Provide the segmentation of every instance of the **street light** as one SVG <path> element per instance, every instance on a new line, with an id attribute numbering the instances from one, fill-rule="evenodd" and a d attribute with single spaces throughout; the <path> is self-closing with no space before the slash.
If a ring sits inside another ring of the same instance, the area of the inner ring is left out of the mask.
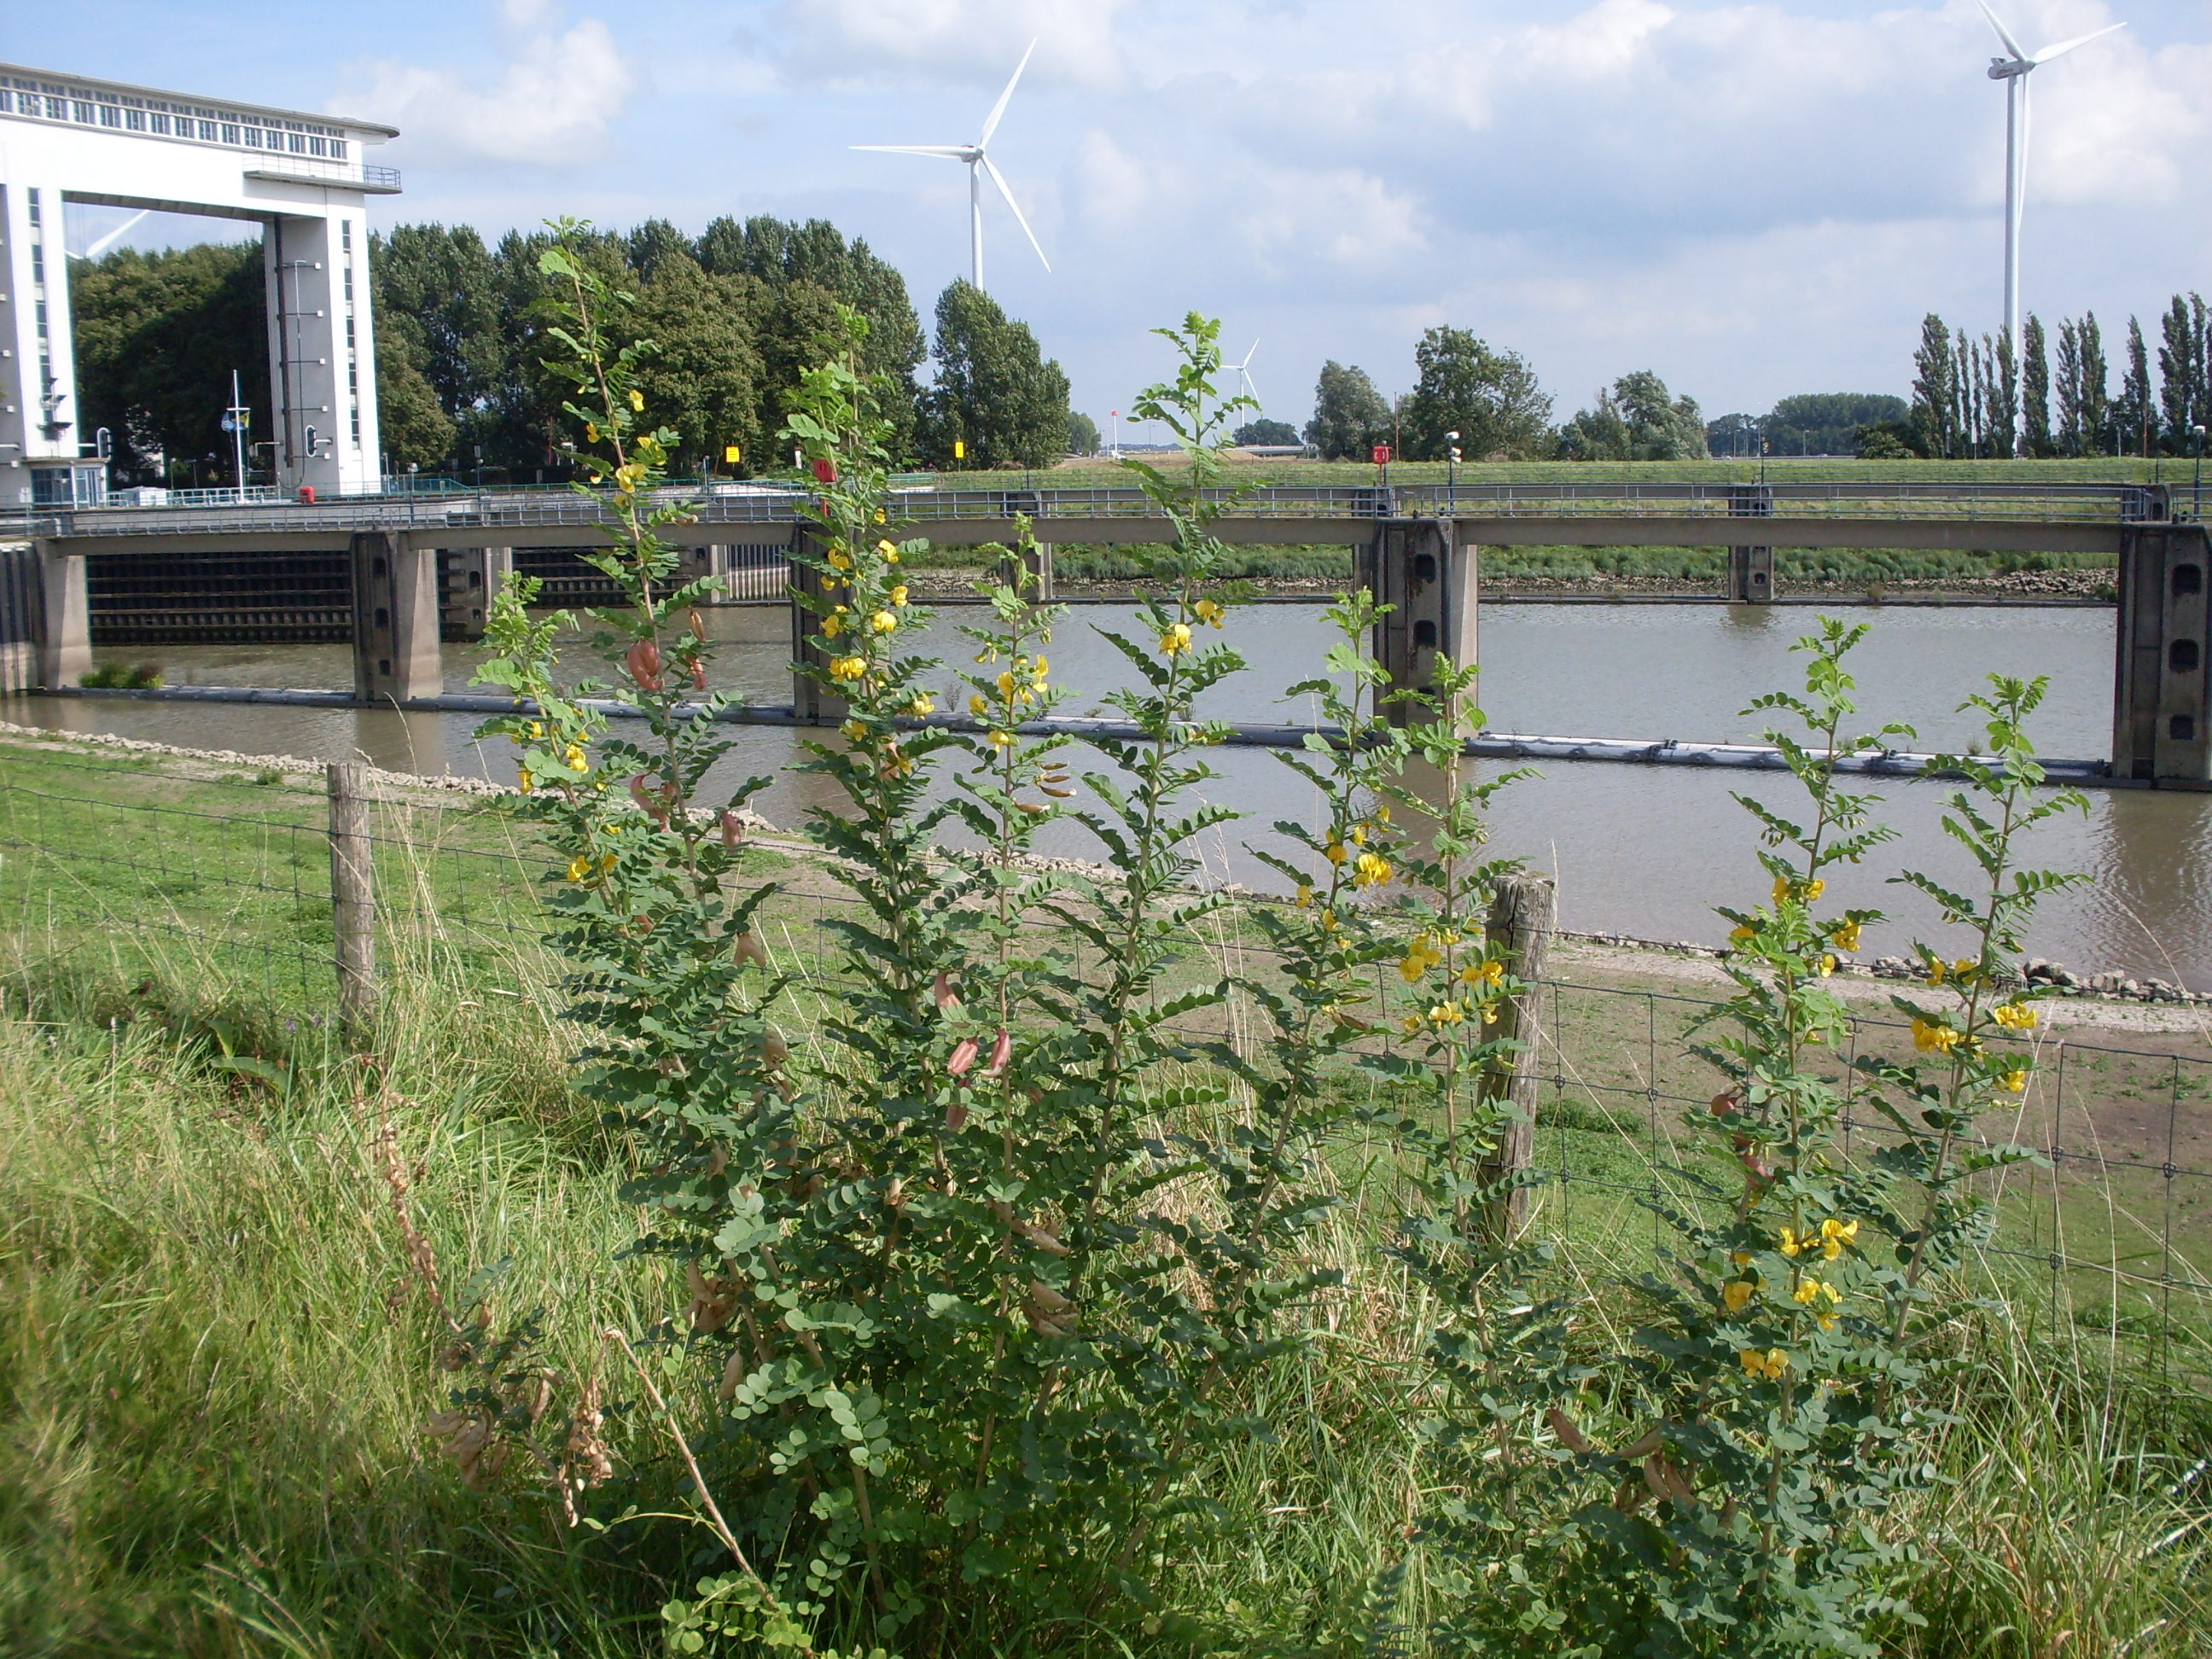
<path id="1" fill-rule="evenodd" d="M 2205 425 L 2200 423 L 2193 426 L 2191 429 L 2195 442 L 2194 477 L 2192 489 L 2192 515 L 2198 522 L 2202 522 L 2202 470 L 2207 429 Z"/>
<path id="2" fill-rule="evenodd" d="M 1455 518 L 1456 507 L 1456 466 L 1462 456 L 1459 447 L 1461 433 L 1454 429 L 1445 434 L 1450 447 L 1448 451 L 1448 490 L 1450 509 Z"/>

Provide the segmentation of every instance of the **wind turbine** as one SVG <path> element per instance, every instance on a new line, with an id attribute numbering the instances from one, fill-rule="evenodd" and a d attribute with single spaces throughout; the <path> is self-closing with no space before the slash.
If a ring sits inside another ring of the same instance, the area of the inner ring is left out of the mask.
<path id="1" fill-rule="evenodd" d="M 2004 324 L 2015 354 L 2019 352 L 2021 334 L 2019 255 L 2025 191 L 2029 111 L 2027 76 L 2038 67 L 2127 26 L 2123 21 L 2046 47 L 2031 55 L 2022 48 L 1985 0 L 1977 0 L 2008 55 L 1992 58 L 1987 74 L 1990 79 L 2002 81 L 2007 86 L 2006 204 L 2004 289 Z"/>
<path id="2" fill-rule="evenodd" d="M 81 260 L 89 262 L 96 259 L 110 246 L 149 216 L 152 210 L 142 210 L 94 241 L 82 253 L 72 256 Z"/>
<path id="3" fill-rule="evenodd" d="M 1239 377 L 1241 394 L 1251 399 L 1256 413 L 1261 404 L 1256 387 L 1249 372 L 1249 367 L 1256 353 L 1259 341 L 1256 337 L 1243 362 L 1226 366 Z"/>
<path id="4" fill-rule="evenodd" d="M 958 161 L 968 167 L 970 175 L 969 185 L 973 283 L 980 291 L 984 286 L 981 176 L 987 172 L 1048 273 L 1052 268 L 1014 198 L 1007 183 L 988 156 L 987 149 L 1037 42 L 1033 39 L 985 122 L 979 137 L 973 144 L 929 146 L 855 145 L 854 150 L 923 155 Z"/>

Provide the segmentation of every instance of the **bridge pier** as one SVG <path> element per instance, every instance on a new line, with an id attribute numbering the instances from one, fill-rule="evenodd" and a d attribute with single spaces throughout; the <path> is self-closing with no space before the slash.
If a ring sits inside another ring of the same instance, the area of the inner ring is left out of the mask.
<path id="1" fill-rule="evenodd" d="M 1426 690 L 1431 684 L 1439 653 L 1462 665 L 1476 660 L 1479 552 L 1475 546 L 1461 544 L 1453 520 L 1438 519 L 1382 520 L 1362 553 L 1360 578 L 1378 605 L 1393 608 L 1375 624 L 1371 649 L 1396 687 Z M 1401 726 L 1426 717 L 1420 710 L 1399 703 L 1390 706 L 1389 719 Z"/>
<path id="2" fill-rule="evenodd" d="M 2212 643 L 2212 539 L 2204 526 L 2167 521 L 2128 524 L 2123 531 L 2119 561 L 2112 768 L 2114 776 L 2182 788 L 2212 787 L 2212 668 L 2207 668 L 2207 647 Z"/>
<path id="3" fill-rule="evenodd" d="M 486 547 L 440 551 L 437 558 L 441 638 L 459 641 L 471 641 L 482 639 L 494 599 L 514 569 L 512 547 Z"/>
<path id="4" fill-rule="evenodd" d="M 842 724 L 848 711 L 848 702 L 808 673 L 793 672 L 793 710 L 795 720 L 818 726 Z M 825 550 L 823 544 L 803 526 L 793 530 L 791 544 L 790 585 L 794 591 L 812 598 L 823 597 L 822 575 L 811 561 L 820 561 Z M 789 605 L 792 660 L 796 665 L 826 666 L 827 657 L 810 639 L 818 630 L 819 618 L 795 601 Z"/>
<path id="5" fill-rule="evenodd" d="M 21 544 L 0 548 L 0 694 L 15 694 L 29 690 L 40 684 L 40 641 L 44 629 L 38 549 L 34 545 Z"/>
<path id="6" fill-rule="evenodd" d="M 41 630 L 40 635 L 39 684 L 46 690 L 55 690 L 76 686 L 93 666 L 90 641 L 87 555 L 70 551 L 54 540 L 36 542 L 42 599 Z"/>
<path id="7" fill-rule="evenodd" d="M 404 532 L 369 532 L 355 533 L 350 539 L 356 696 L 365 702 L 400 702 L 442 693 L 437 549 L 416 546 Z"/>
<path id="8" fill-rule="evenodd" d="M 1732 603 L 1760 604 L 1771 602 L 1775 596 L 1773 547 L 1770 545 L 1746 545 L 1729 548 L 1728 597 Z M 1765 485 L 1735 485 L 1728 489 L 1730 517 L 1771 518 L 1774 510 L 1771 488 Z"/>

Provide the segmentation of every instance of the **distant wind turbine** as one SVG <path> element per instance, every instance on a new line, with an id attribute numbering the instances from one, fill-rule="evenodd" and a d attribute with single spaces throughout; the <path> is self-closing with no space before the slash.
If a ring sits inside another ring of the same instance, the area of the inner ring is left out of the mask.
<path id="1" fill-rule="evenodd" d="M 1249 367 L 1256 354 L 1259 341 L 1256 337 L 1243 362 L 1227 366 L 1239 377 L 1241 394 L 1251 399 L 1255 411 L 1260 408 L 1260 400 L 1255 386 L 1249 372 Z"/>
<path id="2" fill-rule="evenodd" d="M 1990 78 L 2004 82 L 2007 87 L 2006 206 L 2004 268 L 2004 324 L 2016 355 L 2020 349 L 2020 242 L 2024 204 L 2029 120 L 2028 77 L 2033 69 L 2127 26 L 2123 21 L 2028 53 L 2020 45 L 1985 0 L 1977 0 L 2008 54 L 1993 58 L 1987 72 Z"/>
<path id="3" fill-rule="evenodd" d="M 148 217 L 152 210 L 142 210 L 94 241 L 84 252 L 72 256 L 87 262 L 97 259 L 106 248 Z"/>
<path id="4" fill-rule="evenodd" d="M 923 155 L 958 161 L 969 167 L 973 282 L 979 291 L 984 288 L 984 271 L 981 177 L 987 172 L 1048 273 L 1050 264 L 1015 199 L 1007 183 L 988 156 L 987 147 L 1000 120 L 1037 42 L 1033 40 L 983 125 L 980 137 L 972 144 L 931 146 L 855 145 L 854 150 Z"/>

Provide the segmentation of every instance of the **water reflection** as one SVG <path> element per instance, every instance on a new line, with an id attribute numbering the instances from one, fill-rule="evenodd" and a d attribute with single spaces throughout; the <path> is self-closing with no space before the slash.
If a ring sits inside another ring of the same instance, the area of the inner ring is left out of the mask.
<path id="1" fill-rule="evenodd" d="M 1795 681 L 1790 643 L 1813 624 L 1805 611 L 1632 605 L 1618 607 L 1493 606 L 1483 618 L 1483 701 L 1493 729 L 1626 737 L 1750 738 L 1759 726 L 1738 712 L 1759 692 Z M 1546 774 L 1501 793 L 1493 814 L 1495 846 L 1557 876 L 1566 927 L 1668 939 L 1717 939 L 1724 931 L 1711 906 L 1755 902 L 1764 890 L 1749 820 L 1731 792 L 1785 805 L 1792 786 L 1784 778 L 1620 765 L 1553 763 Z M 2032 846 L 2038 865 L 2091 872 L 2094 883 L 2047 901 L 2030 948 L 2081 968 L 2113 968 L 2212 987 L 2212 795 L 2098 790 L 2087 816 L 2057 820 Z M 1909 720 L 1929 746 L 1970 742 L 1972 723 L 1953 712 L 1986 671 L 2051 674 L 2054 685 L 2036 730 L 2046 753 L 2101 756 L 2108 740 L 2112 617 L 2099 610 L 1860 609 L 1875 629 L 1853 659 L 1869 721 Z M 246 752 L 361 758 L 395 769 L 508 778 L 512 761 L 472 739 L 473 717 L 379 711 L 15 698 L 4 707 L 9 720 Z M 1310 720 L 1309 700 L 1285 702 L 1278 688 L 1317 672 L 1331 637 L 1318 607 L 1273 605 L 1237 613 L 1226 635 L 1253 667 L 1208 698 L 1209 714 L 1267 723 Z M 1902 832 L 1883 866 L 1845 872 L 1834 884 L 1838 902 L 1888 908 L 1900 924 L 1868 931 L 1869 950 L 1893 950 L 1929 921 L 1917 899 L 1885 878 L 1903 865 L 1964 880 L 1965 857 L 1939 829 L 1942 785 L 1884 781 L 1882 815 Z M 1315 792 L 1266 750 L 1221 749 L 1210 757 L 1222 775 L 1205 792 L 1246 815 L 1212 834 L 1202 851 L 1212 875 L 1264 887 L 1274 879 L 1246 850 L 1276 818 L 1312 817 Z M 167 647 L 158 653 L 174 680 L 343 687 L 350 678 L 345 646 Z M 759 702 L 787 702 L 787 618 L 780 608 L 742 608 L 709 613 L 715 631 L 732 647 L 720 657 L 720 682 Z M 791 769 L 811 732 L 739 726 L 716 781 L 768 772 L 776 780 L 757 804 L 775 822 L 796 824 L 810 807 L 830 805 L 822 781 Z M 1085 714 L 1130 670 L 1094 630 L 1127 623 L 1126 607 L 1082 607 L 1053 642 L 1054 678 L 1084 690 L 1063 712 Z M 946 690 L 969 650 L 951 630 L 977 612 L 945 612 L 926 649 L 949 660 L 936 682 Z M 1079 825 L 1060 823 L 1044 850 L 1093 858 L 1100 851 Z M 481 648 L 447 650 L 447 684 L 461 690 Z M 1474 776 L 1496 776 L 1498 763 L 1470 763 Z"/>

